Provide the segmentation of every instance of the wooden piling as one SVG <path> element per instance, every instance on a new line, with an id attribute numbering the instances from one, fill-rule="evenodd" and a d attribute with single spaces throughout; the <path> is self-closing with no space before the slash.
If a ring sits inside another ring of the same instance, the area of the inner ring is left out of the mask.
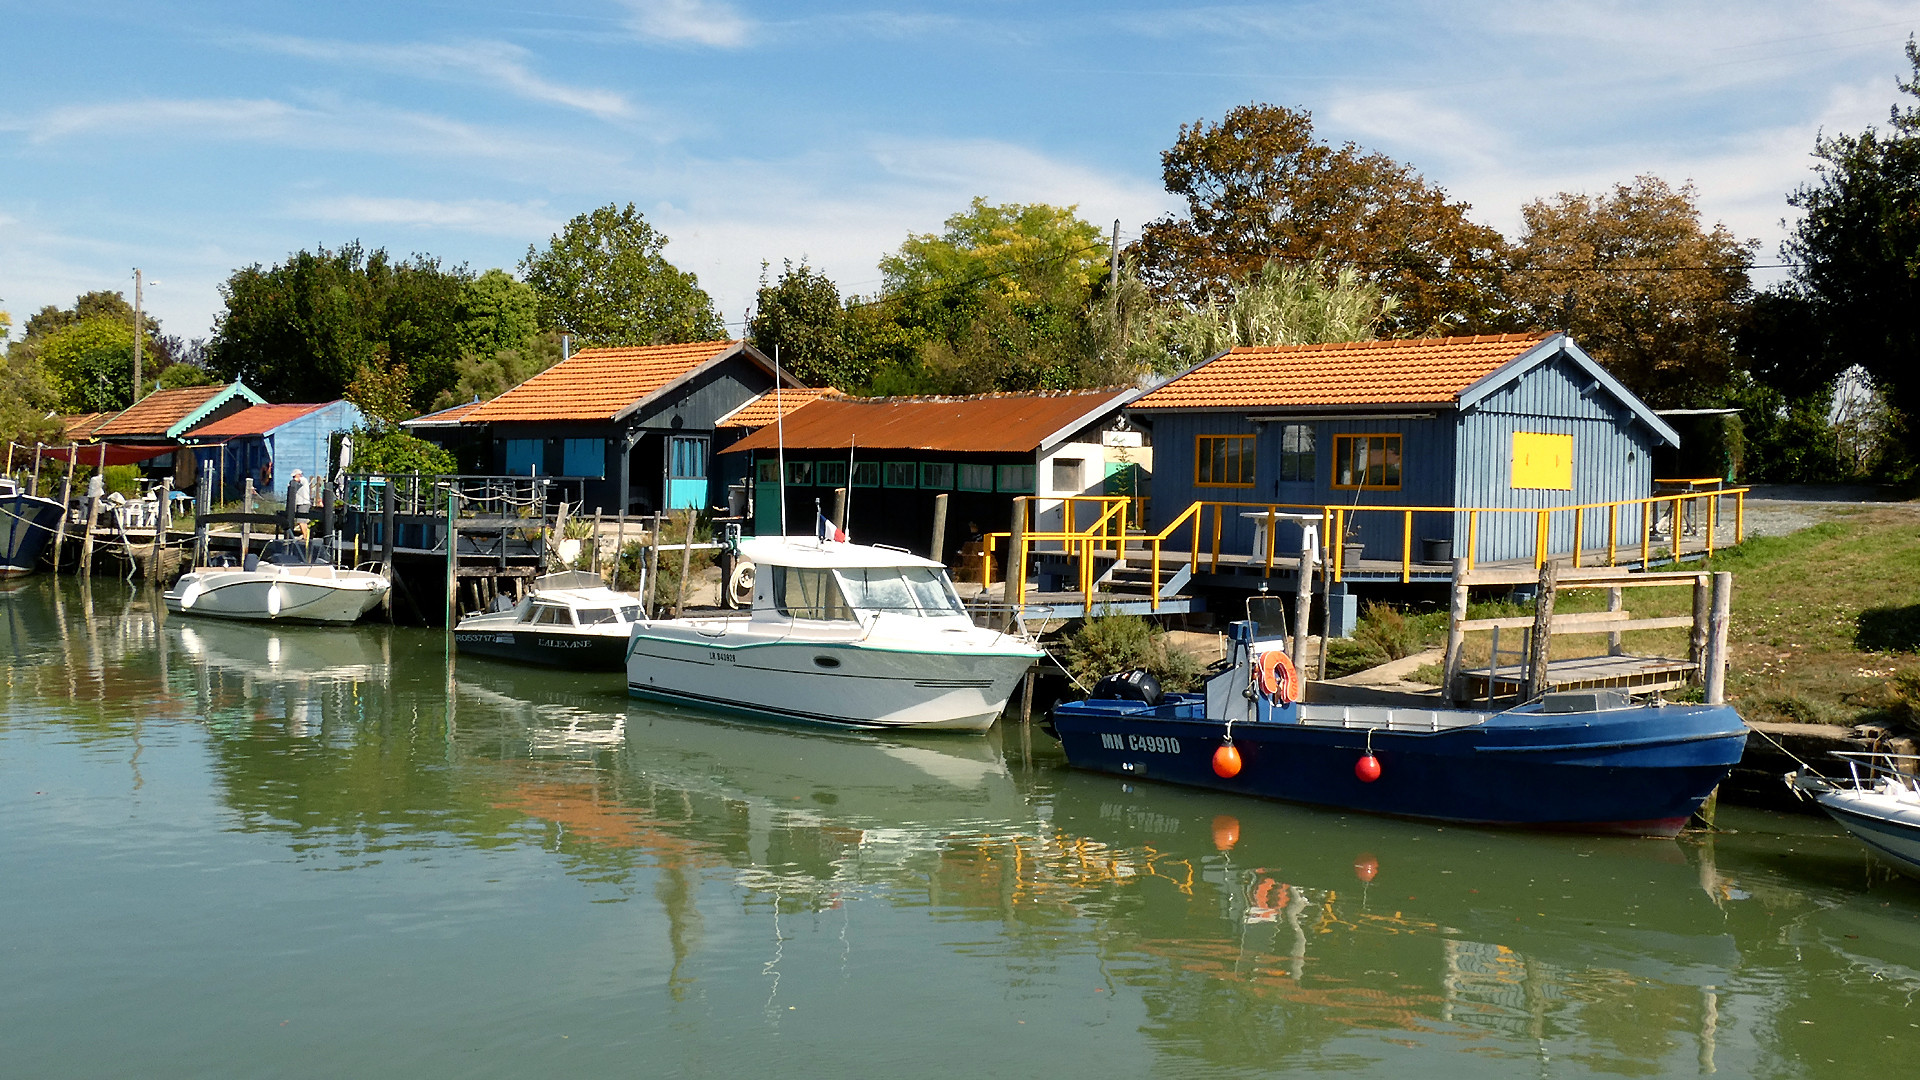
<path id="1" fill-rule="evenodd" d="M 249 515 L 253 513 L 254 507 L 255 488 L 252 478 L 248 477 L 243 484 L 241 513 Z M 242 567 L 246 564 L 251 538 L 251 522 L 243 519 L 241 523 L 239 556 Z"/>
<path id="2" fill-rule="evenodd" d="M 1004 599 L 1010 607 L 1009 626 L 1023 605 L 1026 580 L 1026 504 L 1017 496 L 1013 501 L 1004 577 Z"/>
<path id="3" fill-rule="evenodd" d="M 1297 578 L 1291 658 L 1295 671 L 1304 674 L 1306 659 L 1306 647 L 1310 632 L 1310 614 L 1312 591 L 1312 571 L 1317 543 L 1302 542 Z M 1305 527 L 1302 533 L 1311 533 L 1311 527 Z"/>
<path id="4" fill-rule="evenodd" d="M 679 618 L 684 612 L 690 571 L 691 551 L 694 540 L 694 533 L 698 515 L 695 510 L 689 508 L 689 521 L 683 543 L 682 556 L 675 611 L 675 616 Z"/>
<path id="5" fill-rule="evenodd" d="M 448 491 L 446 530 L 445 536 L 447 547 L 445 616 L 446 629 L 450 633 L 454 625 L 457 606 L 458 531 L 457 524 L 456 493 Z"/>
<path id="6" fill-rule="evenodd" d="M 60 500 L 61 512 L 56 533 L 53 559 L 54 573 L 59 574 L 62 563 L 64 544 L 68 529 L 68 522 L 71 512 L 72 486 L 78 455 L 77 450 L 70 450 L 68 458 L 68 468 L 63 482 Z"/>
<path id="7" fill-rule="evenodd" d="M 1728 643 L 1733 575 L 1723 571 L 1712 574 L 1710 623 L 1705 680 L 1705 700 L 1710 704 L 1723 704 L 1725 696 L 1725 681 L 1728 664 Z"/>
<path id="8" fill-rule="evenodd" d="M 834 491 L 831 519 L 834 525 L 844 531 L 847 524 L 845 518 L 848 491 L 848 487 L 838 487 Z"/>
<path id="9" fill-rule="evenodd" d="M 83 577 L 91 574 L 96 540 L 96 526 L 101 503 L 104 497 L 96 498 L 91 497 L 86 500 L 88 507 L 86 517 L 85 537 L 82 551 L 80 571 Z"/>
<path id="10" fill-rule="evenodd" d="M 211 513 L 212 501 L 212 480 L 203 468 L 197 477 L 195 507 L 195 549 L 194 566 L 203 566 L 207 564 L 209 553 L 209 530 L 205 519 Z"/>
<path id="11" fill-rule="evenodd" d="M 1028 667 L 1023 680 L 1021 721 L 1023 725 L 1031 722 L 1032 711 L 1036 677 L 1036 667 Z"/>
<path id="12" fill-rule="evenodd" d="M 1529 647 L 1527 700 L 1535 700 L 1544 695 L 1550 686 L 1549 671 L 1551 644 L 1551 625 L 1557 590 L 1557 563 L 1550 559 L 1542 565 L 1538 581 L 1534 621 Z"/>
<path id="13" fill-rule="evenodd" d="M 617 589 L 620 581 L 619 577 L 624 550 L 624 537 L 627 514 L 623 511 L 616 515 L 616 542 L 614 550 L 614 561 L 612 577 L 612 587 Z"/>
<path id="14" fill-rule="evenodd" d="M 170 494 L 170 485 L 162 484 L 156 491 L 156 502 L 150 558 L 146 571 L 146 577 L 153 582 L 164 579 L 165 573 L 162 563 L 165 539 L 169 522 Z"/>
<path id="15" fill-rule="evenodd" d="M 1453 561 L 1448 637 L 1446 643 L 1443 666 L 1442 696 L 1453 702 L 1465 697 L 1459 684 L 1464 663 L 1465 622 L 1468 608 L 1468 587 L 1465 582 L 1468 571 L 1468 559 L 1459 556 Z"/>
<path id="16" fill-rule="evenodd" d="M 948 494 L 943 492 L 935 496 L 929 558 L 944 563 L 945 541 L 948 507 Z"/>
<path id="17" fill-rule="evenodd" d="M 1701 574 L 1694 578 L 1692 611 L 1693 623 L 1690 631 L 1688 660 L 1696 666 L 1693 681 L 1696 685 L 1704 686 L 1711 602 L 1709 575 Z"/>
<path id="18" fill-rule="evenodd" d="M 657 610 L 656 599 L 657 594 L 658 552 L 662 531 L 661 515 L 656 511 L 653 515 L 648 543 L 647 569 L 643 584 L 644 608 L 649 619 L 653 618 Z"/>
<path id="19" fill-rule="evenodd" d="M 1608 610 L 1611 614 L 1624 611 L 1624 589 L 1618 586 L 1608 589 Z M 1622 633 L 1616 629 L 1608 633 L 1608 655 L 1617 656 L 1625 654 Z"/>
<path id="20" fill-rule="evenodd" d="M 600 557 L 601 535 L 600 531 L 603 518 L 603 509 L 597 506 L 593 521 L 592 542 L 592 549 L 590 557 L 590 569 L 596 573 L 600 573 Z"/>

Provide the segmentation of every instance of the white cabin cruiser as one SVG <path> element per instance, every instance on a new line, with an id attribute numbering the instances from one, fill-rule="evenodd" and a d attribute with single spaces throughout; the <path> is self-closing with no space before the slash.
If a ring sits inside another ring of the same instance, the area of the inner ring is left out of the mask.
<path id="1" fill-rule="evenodd" d="M 635 696 L 803 722 L 863 728 L 986 731 L 1000 715 L 1020 678 L 1044 654 L 1023 636 L 976 627 L 959 600 L 942 564 L 893 548 L 824 541 L 809 537 L 770 537 L 741 540 L 738 552 L 756 565 L 752 612 L 746 617 L 687 618 L 637 623 L 633 628 L 626 661 L 629 690 Z"/>
<path id="2" fill-rule="evenodd" d="M 1920 757 L 1887 753 L 1833 752 L 1848 762 L 1850 776 L 1843 781 L 1800 770 L 1785 777 L 1793 791 L 1811 796 L 1837 822 L 1862 843 L 1906 873 L 1920 877 L 1920 785 L 1912 771 L 1920 761 Z"/>
<path id="3" fill-rule="evenodd" d="M 463 618 L 455 627 L 456 648 L 460 653 L 587 671 L 622 671 L 631 628 L 642 617 L 638 598 L 610 589 L 598 574 L 580 570 L 536 577 L 526 595 L 512 607 Z"/>
<path id="4" fill-rule="evenodd" d="M 380 572 L 335 567 L 327 545 L 290 539 L 272 540 L 258 556 L 248 556 L 242 566 L 201 566 L 184 575 L 162 595 L 169 612 L 250 620 L 350 624 L 377 605 L 390 589 L 390 581 Z"/>

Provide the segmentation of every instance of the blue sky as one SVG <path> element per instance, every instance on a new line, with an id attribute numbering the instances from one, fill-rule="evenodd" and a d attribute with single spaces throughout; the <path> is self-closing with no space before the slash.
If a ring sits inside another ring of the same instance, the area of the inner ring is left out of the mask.
<path id="1" fill-rule="evenodd" d="M 1071 204 L 1104 228 L 1119 217 L 1124 238 L 1175 205 L 1159 184 L 1159 155 L 1187 124 L 1254 100 L 1310 109 L 1322 136 L 1390 153 L 1473 205 L 1475 217 L 1514 236 L 1523 202 L 1564 190 L 1592 191 L 1646 172 L 1696 184 L 1706 215 L 1762 242 L 1770 263 L 1816 135 L 1883 122 L 1906 66 L 1901 43 L 1920 28 L 1920 2 L 1749 3 L 1367 2 L 1200 6 L 1139 3 L 773 4 L 749 0 L 581 0 L 442 3 L 0 0 L 7 47 L 0 62 L 0 305 L 16 319 L 94 288 L 131 288 L 132 266 L 161 282 L 146 299 L 169 333 L 207 335 L 221 306 L 217 287 L 235 268 L 349 240 L 482 268 L 511 267 L 577 212 L 631 200 L 671 238 L 667 256 L 697 274 L 736 329 L 765 262 L 808 259 L 850 292 L 877 287 L 876 260 L 911 232 L 931 232 L 970 199 Z"/>

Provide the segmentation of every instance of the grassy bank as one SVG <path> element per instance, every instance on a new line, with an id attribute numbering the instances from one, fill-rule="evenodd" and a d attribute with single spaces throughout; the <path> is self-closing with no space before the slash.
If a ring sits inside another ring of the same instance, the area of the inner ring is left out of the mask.
<path id="1" fill-rule="evenodd" d="M 1747 719 L 1847 724 L 1869 721 L 1913 721 L 1920 693 L 1920 508 L 1890 506 L 1835 513 L 1834 519 L 1787 536 L 1758 538 L 1717 555 L 1707 568 L 1735 574 L 1728 694 Z M 1359 642 L 1393 637 L 1414 645 L 1438 645 L 1445 639 L 1445 612 L 1403 614 L 1374 611 L 1363 622 Z M 1690 588 L 1628 590 L 1627 605 L 1635 616 L 1685 615 L 1691 611 Z M 1626 651 L 1643 655 L 1686 656 L 1687 632 L 1672 630 L 1628 633 Z M 1602 589 L 1563 592 L 1557 612 L 1601 611 L 1606 603 Z M 1604 636 L 1556 637 L 1555 657 L 1604 653 Z M 1468 663 L 1485 664 L 1489 642 L 1486 633 L 1468 637 Z M 1522 614 L 1518 609 L 1476 604 L 1471 615 Z M 1431 682 L 1439 679 L 1437 666 L 1419 673 Z M 1700 570 L 1699 562 L 1671 569 Z"/>

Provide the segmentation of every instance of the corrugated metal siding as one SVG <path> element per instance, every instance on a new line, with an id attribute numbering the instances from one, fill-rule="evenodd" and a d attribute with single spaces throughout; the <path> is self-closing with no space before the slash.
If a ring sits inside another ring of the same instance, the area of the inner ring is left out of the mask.
<path id="1" fill-rule="evenodd" d="M 1651 431 L 1634 419 L 1631 411 L 1563 358 L 1556 358 L 1491 395 L 1460 417 L 1459 505 L 1534 509 L 1641 498 L 1651 494 Z M 1571 435 L 1574 441 L 1572 491 L 1511 488 L 1511 437 L 1518 432 Z M 1476 560 L 1487 561 L 1528 557 L 1532 555 L 1537 518 L 1530 514 L 1483 514 L 1479 524 Z M 1605 543 L 1607 512 L 1604 508 L 1584 511 L 1583 545 L 1597 548 Z M 1574 513 L 1553 514 L 1549 542 L 1556 550 L 1569 550 L 1573 542 Z M 1640 523 L 1637 512 L 1627 511 L 1617 515 L 1616 535 L 1618 542 L 1638 547 Z M 1466 535 L 1465 515 L 1459 515 L 1458 536 Z"/>

